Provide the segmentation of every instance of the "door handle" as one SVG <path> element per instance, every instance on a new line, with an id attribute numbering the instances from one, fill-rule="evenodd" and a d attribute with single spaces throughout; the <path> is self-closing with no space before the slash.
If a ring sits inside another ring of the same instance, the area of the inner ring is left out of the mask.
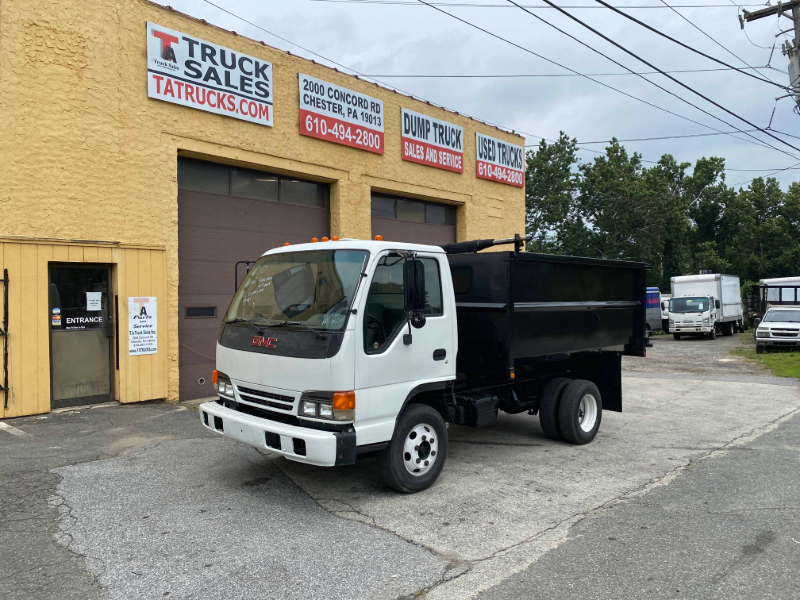
<path id="1" fill-rule="evenodd" d="M 444 360 L 446 356 L 446 349 L 443 348 L 434 350 L 433 355 L 433 360 L 438 361 Z"/>

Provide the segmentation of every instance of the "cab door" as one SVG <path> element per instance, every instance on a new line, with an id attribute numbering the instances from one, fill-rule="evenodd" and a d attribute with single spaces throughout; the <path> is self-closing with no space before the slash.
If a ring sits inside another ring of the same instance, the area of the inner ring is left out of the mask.
<path id="1" fill-rule="evenodd" d="M 404 305 L 403 266 L 409 258 L 392 252 L 382 252 L 377 258 L 367 290 L 360 303 L 356 348 L 356 421 L 357 443 L 361 445 L 385 441 L 391 438 L 396 418 L 410 392 L 420 385 L 429 385 L 455 378 L 455 318 L 449 269 L 445 255 L 418 253 L 416 257 L 424 265 L 425 293 L 425 306 L 422 312 L 426 318 L 424 326 L 418 329 L 410 327 Z"/>

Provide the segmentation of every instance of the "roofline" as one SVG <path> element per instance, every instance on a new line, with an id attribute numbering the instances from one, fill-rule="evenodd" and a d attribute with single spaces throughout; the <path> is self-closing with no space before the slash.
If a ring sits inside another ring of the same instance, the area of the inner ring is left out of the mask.
<path id="1" fill-rule="evenodd" d="M 304 57 L 270 45 L 261 40 L 257 40 L 240 34 L 235 31 L 226 29 L 202 19 L 177 10 L 168 5 L 161 5 L 152 0 L 139 0 L 145 3 L 176 14 L 246 40 L 299 59 L 349 77 L 353 77 L 360 81 L 428 105 L 435 107 L 444 111 L 470 120 L 501 132 L 512 135 L 523 141 L 523 148 L 528 137 L 520 135 L 514 130 L 509 130 L 500 126 L 490 124 L 479 119 L 431 102 L 423 98 L 414 96 L 391 87 L 386 84 L 368 80 L 361 76 L 351 74 Z"/>

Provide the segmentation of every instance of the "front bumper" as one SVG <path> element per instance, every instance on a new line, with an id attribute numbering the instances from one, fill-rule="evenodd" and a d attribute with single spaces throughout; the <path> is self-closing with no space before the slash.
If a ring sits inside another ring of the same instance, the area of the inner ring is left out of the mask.
<path id="1" fill-rule="evenodd" d="M 674 325 L 669 327 L 669 331 L 673 333 L 710 333 L 714 328 L 714 326 L 708 325 L 704 326 L 702 325 Z"/>
<path id="2" fill-rule="evenodd" d="M 758 346 L 774 348 L 800 348 L 800 338 L 756 338 L 756 345 Z"/>
<path id="3" fill-rule="evenodd" d="M 272 421 L 247 414 L 223 406 L 212 400 L 199 406 L 201 422 L 207 430 L 262 450 L 279 454 L 290 460 L 320 466 L 335 466 L 355 463 L 356 431 L 334 432 L 321 431 Z"/>

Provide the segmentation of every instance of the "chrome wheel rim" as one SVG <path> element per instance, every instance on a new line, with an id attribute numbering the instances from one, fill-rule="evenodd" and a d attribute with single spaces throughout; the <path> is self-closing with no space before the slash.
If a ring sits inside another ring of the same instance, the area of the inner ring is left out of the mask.
<path id="1" fill-rule="evenodd" d="M 591 394 L 586 394 L 581 400 L 579 408 L 579 415 L 578 420 L 581 430 L 585 432 L 589 432 L 594 428 L 597 421 L 598 409 L 596 398 Z"/>
<path id="2" fill-rule="evenodd" d="M 438 436 L 431 425 L 423 423 L 415 426 L 407 435 L 404 442 L 402 458 L 406 469 L 412 476 L 421 476 L 427 473 L 433 466 L 437 459 L 439 442 Z"/>

